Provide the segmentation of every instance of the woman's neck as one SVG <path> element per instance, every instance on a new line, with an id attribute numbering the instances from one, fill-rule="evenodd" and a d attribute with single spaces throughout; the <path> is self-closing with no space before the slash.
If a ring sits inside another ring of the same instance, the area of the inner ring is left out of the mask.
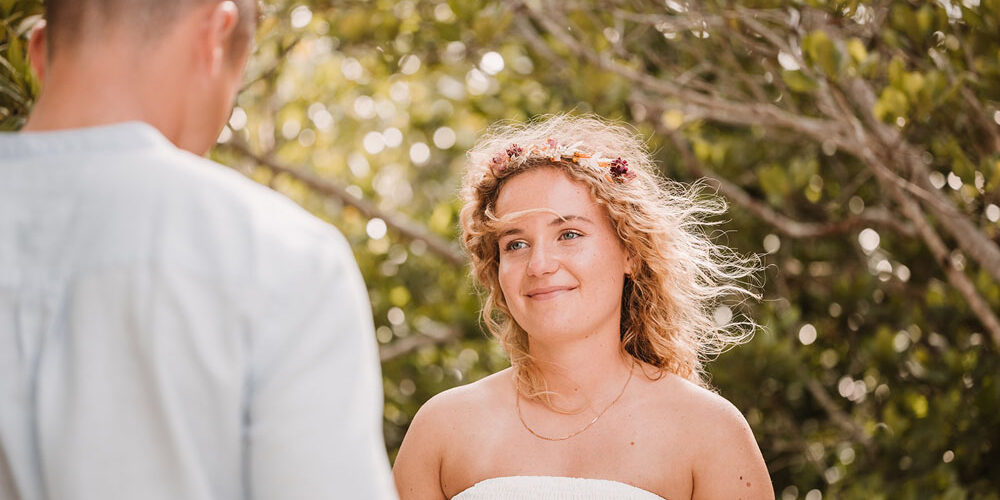
<path id="1" fill-rule="evenodd" d="M 544 389 L 551 391 L 552 401 L 556 408 L 570 410 L 583 409 L 590 405 L 600 405 L 614 398 L 629 375 L 633 363 L 631 358 L 623 354 L 619 346 L 620 340 L 617 332 L 610 331 L 581 337 L 571 342 L 560 341 L 559 344 L 530 341 L 529 350 L 545 383 Z"/>

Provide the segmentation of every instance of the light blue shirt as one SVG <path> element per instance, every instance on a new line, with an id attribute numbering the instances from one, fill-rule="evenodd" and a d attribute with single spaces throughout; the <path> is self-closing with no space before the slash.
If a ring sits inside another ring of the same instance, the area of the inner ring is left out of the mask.
<path id="1" fill-rule="evenodd" d="M 395 497 L 381 434 L 382 391 L 369 305 L 364 285 L 347 243 L 338 232 L 283 197 L 215 163 L 177 149 L 155 129 L 139 122 L 76 130 L 0 135 L 0 499 L 378 499 Z"/>

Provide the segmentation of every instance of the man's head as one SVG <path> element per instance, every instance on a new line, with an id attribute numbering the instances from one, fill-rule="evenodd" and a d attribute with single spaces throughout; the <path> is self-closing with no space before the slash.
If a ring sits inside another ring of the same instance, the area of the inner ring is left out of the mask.
<path id="1" fill-rule="evenodd" d="M 77 113 L 75 123 L 91 125 L 124 120 L 143 120 L 155 126 L 179 147 L 200 154 L 208 150 L 229 114 L 233 99 L 240 83 L 259 15 L 256 0 L 46 0 L 46 25 L 32 34 L 29 49 L 34 68 L 43 84 L 43 91 L 36 110 L 42 109 L 47 90 L 60 96 L 51 100 Z M 86 102 L 102 98 L 107 102 Z"/>
<path id="2" fill-rule="evenodd" d="M 100 43 L 105 40 L 108 32 L 129 33 L 136 35 L 136 40 L 145 43 L 155 43 L 168 33 L 175 23 L 196 8 L 219 4 L 222 0 L 45 0 L 45 15 L 48 41 L 48 57 L 52 59 L 62 54 L 70 54 L 77 49 L 90 43 Z M 236 55 L 247 48 L 253 37 L 259 12 L 256 0 L 232 0 L 238 11 L 238 21 L 232 32 L 229 42 Z"/>

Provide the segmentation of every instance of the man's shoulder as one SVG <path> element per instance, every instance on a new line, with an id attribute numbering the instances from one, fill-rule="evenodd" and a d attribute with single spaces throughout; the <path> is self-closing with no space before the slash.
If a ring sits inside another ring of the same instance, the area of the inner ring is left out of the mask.
<path id="1" fill-rule="evenodd" d="M 192 204 L 197 208 L 191 215 L 206 223 L 229 224 L 248 233 L 252 243 L 263 244 L 268 243 L 282 247 L 286 251 L 295 252 L 309 249 L 311 244 L 333 245 L 341 250 L 346 248 L 346 242 L 341 234 L 333 226 L 307 211 L 286 196 L 252 180 L 237 171 L 208 159 L 177 150 L 175 160 L 163 165 L 162 175 L 175 177 L 177 193 L 168 193 L 168 197 L 176 196 L 179 203 Z"/>
<path id="2" fill-rule="evenodd" d="M 324 222 L 283 195 L 246 177 L 238 171 L 175 147 L 153 127 L 140 121 L 96 127 L 0 136 L 0 157 L 9 182 L 0 186 L 0 193 L 9 193 L 17 204 L 46 207 L 47 217 L 72 222 L 81 249 L 102 265 L 156 262 L 235 284 L 287 275 L 291 278 L 311 274 L 318 268 L 332 270 L 351 265 L 354 258 L 344 237 L 331 225 Z M 57 209 L 73 214 L 70 220 Z"/>
<path id="3" fill-rule="evenodd" d="M 145 160 L 140 167 L 143 172 L 130 184 L 138 188 L 132 196 L 148 196 L 156 201 L 151 203 L 165 246 L 163 255 L 177 256 L 187 262 L 209 263 L 218 273 L 238 280 L 253 279 L 252 275 L 266 283 L 302 279 L 311 274 L 340 273 L 346 267 L 355 267 L 352 252 L 345 238 L 335 227 L 313 215 L 284 195 L 254 181 L 237 171 L 213 161 L 175 148 L 164 148 Z"/>
<path id="4" fill-rule="evenodd" d="M 214 203 L 217 209 L 231 208 L 255 217 L 277 212 L 279 216 L 310 220 L 314 218 L 310 214 L 283 195 L 250 179 L 233 169 L 209 159 L 180 150 L 172 150 L 161 157 L 154 167 L 155 175 L 172 184 L 178 194 L 205 198 L 207 202 Z"/>

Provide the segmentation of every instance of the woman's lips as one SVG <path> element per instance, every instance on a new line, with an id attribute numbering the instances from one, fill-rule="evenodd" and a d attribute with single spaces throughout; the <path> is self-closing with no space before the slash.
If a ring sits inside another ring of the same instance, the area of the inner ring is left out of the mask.
<path id="1" fill-rule="evenodd" d="M 529 292 L 525 294 L 528 297 L 533 300 L 550 300 L 576 288 L 575 286 L 553 286 L 549 287 L 544 287 L 530 290 Z"/>

